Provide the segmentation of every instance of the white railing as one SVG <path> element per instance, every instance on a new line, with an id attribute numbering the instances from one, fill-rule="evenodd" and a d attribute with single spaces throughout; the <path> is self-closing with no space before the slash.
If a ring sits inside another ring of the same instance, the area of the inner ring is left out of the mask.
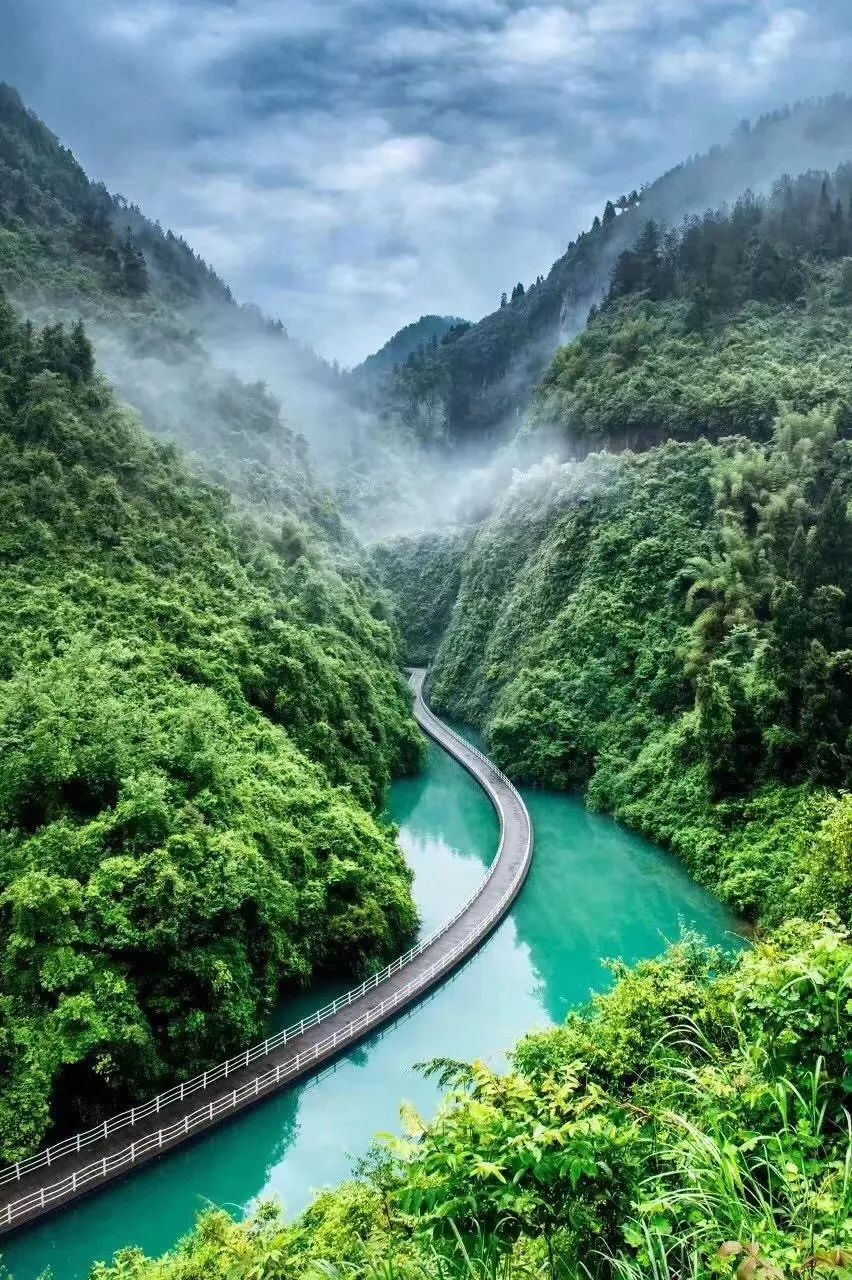
<path id="1" fill-rule="evenodd" d="M 150 1133 L 110 1156 L 105 1156 L 56 1183 L 33 1192 L 0 1210 L 0 1227 L 9 1225 L 17 1218 L 44 1207 L 176 1140 L 248 1100 L 278 1086 L 286 1077 L 299 1074 L 308 1063 L 320 1059 L 360 1035 L 371 1023 L 382 1021 L 391 1010 L 410 1001 L 416 991 L 431 984 L 437 975 L 453 965 L 487 933 L 507 909 L 528 869 L 532 847 L 528 815 L 516 788 L 488 757 L 437 718 L 418 693 L 422 714 L 434 725 L 484 762 L 518 800 L 528 827 L 524 853 L 506 889 L 490 912 L 434 963 L 407 984 L 312 1047 L 215 1100 L 166 1127 Z M 0 1185 L 16 1180 L 41 1167 L 45 1167 L 146 1118 L 243 1068 L 341 1011 L 386 981 L 445 935 L 479 898 L 500 863 L 506 831 L 505 815 L 498 793 L 489 786 L 487 777 L 479 779 L 498 811 L 501 837 L 496 855 L 475 892 L 451 919 L 377 974 L 310 1016 L 144 1104 L 124 1112 L 83 1133 L 78 1134 L 0 1171 Z"/>

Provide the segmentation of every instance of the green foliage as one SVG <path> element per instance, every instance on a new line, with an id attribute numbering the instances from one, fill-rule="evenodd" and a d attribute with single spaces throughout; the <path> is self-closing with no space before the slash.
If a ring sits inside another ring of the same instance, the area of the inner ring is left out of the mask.
<path id="1" fill-rule="evenodd" d="M 155 274 L 157 295 L 177 303 L 203 300 L 232 302 L 230 291 L 207 265 L 179 238 L 148 221 L 122 197 L 110 195 L 102 185 L 91 183 L 73 156 L 23 103 L 15 90 L 0 82 L 0 283 L 9 288 L 92 296 L 139 297 L 150 292 L 149 273 Z"/>
<path id="2" fill-rule="evenodd" d="M 309 379 L 318 395 L 337 385 L 337 373 L 289 339 L 281 324 L 265 319 L 255 306 L 237 306 L 227 286 L 182 238 L 148 220 L 139 209 L 89 179 L 73 156 L 7 85 L 0 84 L 0 286 L 47 329 L 82 316 L 96 343 L 99 364 L 124 399 L 138 411 L 148 430 L 182 445 L 193 469 L 212 483 L 222 485 L 255 514 L 275 521 L 294 511 L 334 543 L 343 540 L 340 516 L 312 480 L 305 439 L 282 419 L 281 407 L 262 383 L 242 380 L 229 371 L 262 355 L 270 367 L 292 369 L 294 382 Z M 210 354 L 225 349 L 226 360 Z"/>
<path id="3" fill-rule="evenodd" d="M 719 438 L 732 433 L 767 441 L 777 414 L 785 408 L 805 413 L 817 409 L 848 412 L 852 391 L 846 357 L 852 321 L 846 284 L 852 241 L 848 215 L 852 204 L 852 166 L 845 165 L 830 178 L 813 173 L 777 182 L 769 199 L 757 200 L 748 192 L 731 210 L 686 219 L 678 232 L 668 234 L 649 221 L 634 248 L 619 255 L 606 304 L 594 313 L 585 331 L 559 351 L 538 389 L 530 430 L 553 430 L 573 443 L 645 448 L 665 439 Z"/>
<path id="4" fill-rule="evenodd" d="M 495 311 L 415 359 L 414 367 L 402 365 L 386 389 L 384 408 L 390 417 L 419 427 L 438 422 L 447 444 L 495 446 L 513 437 L 565 333 L 581 333 L 591 309 L 605 296 L 621 253 L 631 255 L 652 221 L 656 243 L 645 243 L 642 271 L 618 287 L 648 288 L 648 266 L 655 267 L 652 296 L 667 298 L 675 280 L 668 258 L 672 242 L 666 229 L 679 226 L 686 216 L 692 244 L 696 241 L 694 211 L 714 207 L 723 193 L 768 189 L 793 156 L 805 154 L 812 171 L 798 184 L 778 183 L 781 228 L 769 241 L 755 232 L 755 197 L 747 197 L 735 223 L 743 242 L 740 257 L 720 255 L 716 283 L 732 286 L 725 302 L 734 304 L 738 286 L 747 281 L 753 297 L 763 303 L 800 298 L 800 282 L 811 275 L 797 262 L 804 252 L 821 262 L 849 251 L 842 238 L 848 231 L 848 199 L 852 185 L 848 168 L 828 180 L 828 208 L 821 206 L 822 171 L 847 161 L 852 99 L 837 95 L 769 113 L 702 155 L 693 156 L 637 191 L 618 197 L 545 273 L 525 288 L 516 284 Z M 717 308 L 722 296 L 704 295 L 706 285 L 697 277 L 682 294 L 683 333 L 700 328 Z M 613 440 L 637 440 L 637 431 L 613 413 Z M 642 417 L 642 391 L 655 394 L 651 377 L 629 405 L 638 420 Z M 695 265 L 706 271 L 708 263 L 699 259 Z M 776 403 L 766 422 L 767 429 L 777 409 Z M 606 414 L 605 400 L 594 405 Z M 840 220 L 835 205 L 841 199 Z"/>
<path id="5" fill-rule="evenodd" d="M 0 1002 L 0 1145 L 6 1158 L 33 1150 L 57 1114 L 70 1126 L 216 1058 L 258 1033 L 278 992 L 301 986 L 322 970 L 363 973 L 401 947 L 416 923 L 407 870 L 393 837 L 372 818 L 392 773 L 417 767 L 421 746 L 396 665 L 396 647 L 378 595 L 355 568 L 332 560 L 309 528 L 291 515 L 278 534 L 231 514 L 226 494 L 190 479 L 174 447 L 154 444 L 93 374 L 90 346 L 81 327 L 32 331 L 0 297 L 0 432 L 4 461 L 0 509 L 0 966 L 3 993 Z"/>
<path id="6" fill-rule="evenodd" d="M 849 341 L 852 317 L 847 309 L 831 306 L 816 318 L 812 312 L 751 301 L 700 333 L 686 330 L 687 304 L 679 300 L 656 303 L 632 295 L 605 308 L 575 341 L 558 352 L 538 394 L 533 427 L 556 429 L 571 442 L 643 449 L 668 438 L 684 440 L 742 434 L 756 440 L 768 440 L 776 414 L 787 405 L 804 413 L 820 406 L 843 409 L 852 397 L 852 386 L 844 353 Z M 835 277 L 827 275 L 827 288 Z"/>
<path id="7" fill-rule="evenodd" d="M 403 636 L 403 648 L 406 660 L 410 665 L 425 666 L 429 664 L 447 627 L 459 589 L 461 565 L 470 536 L 470 530 L 459 529 L 438 533 L 428 533 L 407 537 L 398 537 L 374 547 L 372 557 L 378 575 L 396 603 Z"/>
<path id="8" fill-rule="evenodd" d="M 495 757 L 515 775 L 560 787 L 588 787 L 589 800 L 679 853 L 696 874 L 745 915 L 783 918 L 792 892 L 801 911 L 849 909 L 840 868 L 829 891 L 810 869 L 816 835 L 835 803 L 831 791 L 849 785 L 852 712 L 848 646 L 852 615 L 849 501 L 852 485 L 848 443 L 838 440 L 832 414 L 783 412 L 766 446 L 735 438 L 721 443 L 667 444 L 638 455 L 592 454 L 582 462 L 541 465 L 517 481 L 492 518 L 479 528 L 462 561 L 460 591 L 434 665 L 431 688 L 436 705 L 483 728 Z M 416 581 L 401 556 L 396 574 Z"/>
<path id="9" fill-rule="evenodd" d="M 379 382 L 390 374 L 399 366 L 413 363 L 426 357 L 429 351 L 433 351 L 450 336 L 470 327 L 467 322 L 456 317 L 432 315 L 423 315 L 417 321 L 405 326 L 384 344 L 380 350 L 367 357 L 351 372 L 352 381 L 359 386 L 367 386 Z"/>
<path id="10" fill-rule="evenodd" d="M 340 1190 L 323 1193 L 299 1220 L 287 1225 L 271 1205 L 239 1225 L 220 1213 L 203 1214 L 195 1231 L 170 1254 L 155 1262 L 131 1250 L 93 1273 L 96 1280 L 179 1280 L 298 1276 L 368 1280 L 495 1280 L 499 1277 L 694 1277 L 775 1277 L 810 1274 L 845 1280 L 852 1264 L 852 1154 L 848 1028 L 852 994 L 852 942 L 841 930 L 794 922 L 736 958 L 705 950 L 698 939 L 686 938 L 661 959 L 642 963 L 559 1029 L 529 1037 L 516 1048 L 511 1073 L 500 1077 L 479 1062 L 457 1072 L 457 1085 L 431 1123 L 405 1112 L 407 1137 L 372 1155 Z"/>

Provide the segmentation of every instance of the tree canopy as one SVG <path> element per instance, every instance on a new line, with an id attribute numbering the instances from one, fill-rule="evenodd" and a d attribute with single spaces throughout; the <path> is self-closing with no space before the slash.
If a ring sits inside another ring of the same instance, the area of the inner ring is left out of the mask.
<path id="1" fill-rule="evenodd" d="M 225 492 L 192 480 L 174 446 L 153 443 L 96 374 L 83 326 L 32 329 L 0 297 L 0 432 L 4 461 L 0 507 L 0 974 L 0 1147 L 6 1159 L 34 1150 L 59 1115 L 68 1127 L 210 1061 L 258 1034 L 275 998 L 324 971 L 361 973 L 395 953 L 411 935 L 416 920 L 406 867 L 390 830 L 373 817 L 392 772 L 416 768 L 421 750 L 380 597 L 353 563 L 347 567 L 294 515 L 275 528 L 234 513 Z"/>

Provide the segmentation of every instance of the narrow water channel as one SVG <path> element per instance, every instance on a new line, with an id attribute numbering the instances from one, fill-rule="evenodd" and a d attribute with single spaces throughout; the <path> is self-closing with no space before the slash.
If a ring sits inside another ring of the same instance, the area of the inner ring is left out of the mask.
<path id="1" fill-rule="evenodd" d="M 434 1057 L 481 1058 L 498 1065 L 523 1032 L 561 1022 L 567 1011 L 610 983 L 600 958 L 619 956 L 629 962 L 657 953 L 688 924 L 715 940 L 723 939 L 734 924 L 721 906 L 690 880 L 673 859 L 604 817 L 589 813 L 576 797 L 535 790 L 524 793 L 533 820 L 536 846 L 531 875 L 512 913 L 469 963 L 427 1000 L 375 1038 L 352 1050 L 324 1075 L 281 1094 L 199 1141 L 4 1244 L 2 1260 L 15 1280 L 33 1280 L 50 1266 L 54 1280 L 83 1280 L 94 1262 L 108 1258 L 121 1246 L 136 1245 L 153 1255 L 165 1251 L 189 1230 L 198 1211 L 211 1203 L 241 1214 L 258 1197 L 277 1196 L 290 1213 L 302 1209 L 316 1189 L 345 1179 L 353 1156 L 363 1155 L 374 1133 L 396 1129 L 400 1101 L 412 1101 L 426 1116 L 434 1110 L 440 1091 L 415 1071 L 414 1064 Z M 420 777 L 393 784 L 389 806 L 411 866 L 425 933 L 431 931 L 471 894 L 497 845 L 497 822 L 489 801 L 467 773 L 432 743 L 427 768 Z M 299 1002 L 307 1011 L 326 1001 L 325 989 Z M 292 1002 L 278 1014 L 282 1024 L 302 1015 Z"/>

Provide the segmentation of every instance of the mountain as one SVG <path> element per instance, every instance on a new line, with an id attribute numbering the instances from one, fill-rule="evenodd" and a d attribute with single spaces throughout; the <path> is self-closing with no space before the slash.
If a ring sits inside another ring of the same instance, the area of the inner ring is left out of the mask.
<path id="1" fill-rule="evenodd" d="M 0 82 L 0 280 L 9 293 L 24 292 L 51 298 L 77 295 L 97 299 L 101 306 L 118 308 L 140 297 L 181 307 L 205 302 L 237 308 L 229 289 L 182 239 L 152 223 L 122 197 L 110 195 L 102 184 L 90 182 L 72 154 L 24 104 L 14 88 Z"/>
<path id="2" fill-rule="evenodd" d="M 747 192 L 729 208 L 686 219 L 675 233 L 647 220 L 637 243 L 619 256 L 603 306 L 595 309 L 584 332 L 558 352 L 537 393 L 525 433 L 540 449 L 543 439 L 569 450 L 643 448 L 664 439 L 718 438 L 736 433 L 766 441 L 783 406 L 806 413 L 817 407 L 832 413 L 844 435 L 852 424 L 852 378 L 848 369 L 849 305 L 852 300 L 852 164 L 846 163 L 832 173 L 811 170 L 794 180 L 784 175 L 763 198 Z"/>
<path id="3" fill-rule="evenodd" d="M 440 436 L 455 447 L 490 448 L 509 439 L 519 429 L 533 392 L 559 345 L 583 329 L 589 309 L 605 295 L 617 256 L 636 242 L 647 219 L 676 228 L 684 218 L 740 197 L 747 188 L 762 192 L 785 173 L 831 169 L 848 159 L 848 140 L 852 126 L 852 97 L 837 96 L 773 112 L 751 125 L 743 123 L 728 142 L 680 164 L 642 189 L 609 201 L 592 228 L 578 237 L 547 273 L 436 352 L 426 351 L 416 371 L 405 367 L 399 375 L 402 386 L 388 388 L 390 410 L 416 396 L 429 405 L 428 421 L 440 423 Z"/>
<path id="4" fill-rule="evenodd" d="M 852 774 L 852 328 L 852 163 L 834 170 L 779 177 L 763 198 L 747 191 L 728 208 L 689 218 L 674 232 L 647 218 L 637 240 L 616 257 L 607 288 L 582 332 L 558 351 L 536 390 L 520 444 L 537 462 L 497 491 L 490 516 L 461 538 L 453 532 L 392 540 L 376 550 L 375 563 L 398 600 L 406 641 L 420 662 L 430 660 L 433 705 L 482 730 L 494 756 L 512 775 L 553 786 L 584 789 L 589 800 L 679 854 L 695 874 L 749 919 L 779 920 L 802 896 L 824 825 L 845 811 Z M 833 900 L 845 917 L 852 908 L 852 879 L 839 874 Z"/>
<path id="5" fill-rule="evenodd" d="M 0 1154 L 7 1160 L 32 1152 L 51 1133 L 85 1124 L 258 1036 L 279 993 L 299 989 L 320 974 L 364 973 L 403 948 L 417 923 L 407 867 L 380 809 L 391 775 L 416 769 L 422 747 L 403 682 L 386 600 L 310 461 L 306 439 L 286 423 L 268 386 L 246 371 L 253 361 L 290 361 L 318 397 L 337 377 L 253 309 L 238 307 L 222 280 L 184 243 L 87 178 L 71 155 L 6 86 L 0 94 L 0 608 Z M 173 441 L 187 445 L 189 467 Z"/>
<path id="6" fill-rule="evenodd" d="M 400 330 L 375 353 L 365 358 L 363 362 L 352 370 L 353 382 L 374 382 L 393 371 L 395 366 L 403 363 L 411 357 L 424 353 L 427 347 L 436 347 L 453 329 L 469 327 L 467 322 L 457 317 L 426 315 Z"/>
<path id="7" fill-rule="evenodd" d="M 183 239 L 146 218 L 138 208 L 88 178 L 73 156 L 24 104 L 14 89 L 0 84 L 0 285 L 38 324 L 83 317 L 96 348 L 98 362 L 124 399 L 140 412 L 149 430 L 178 442 L 189 454 L 195 468 L 227 488 L 255 513 L 273 518 L 292 508 L 321 525 L 329 505 L 321 490 L 331 471 L 321 475 L 306 506 L 306 475 L 331 447 L 341 419 L 339 381 L 335 372 L 254 307 L 237 305 L 228 287 Z M 310 464 L 305 436 L 311 436 L 315 454 Z M 287 420 L 281 409 L 281 393 L 287 397 Z M 339 522 L 327 532 L 339 536 Z"/>
<path id="8" fill-rule="evenodd" d="M 228 287 L 183 239 L 146 218 L 138 208 L 89 179 L 73 156 L 8 86 L 0 85 L 0 284 L 37 324 L 84 319 L 99 363 L 122 398 L 139 412 L 149 430 L 182 446 L 194 471 L 227 488 L 245 509 L 273 522 L 292 510 L 333 541 L 348 538 L 340 514 L 365 537 L 421 525 L 427 519 L 433 462 L 420 448 L 421 437 L 432 438 L 434 422 L 421 427 L 422 405 L 411 420 L 377 412 L 376 390 L 382 371 L 460 330 L 453 318 L 425 317 L 399 334 L 353 374 L 340 374 L 251 305 L 237 305 Z"/>

